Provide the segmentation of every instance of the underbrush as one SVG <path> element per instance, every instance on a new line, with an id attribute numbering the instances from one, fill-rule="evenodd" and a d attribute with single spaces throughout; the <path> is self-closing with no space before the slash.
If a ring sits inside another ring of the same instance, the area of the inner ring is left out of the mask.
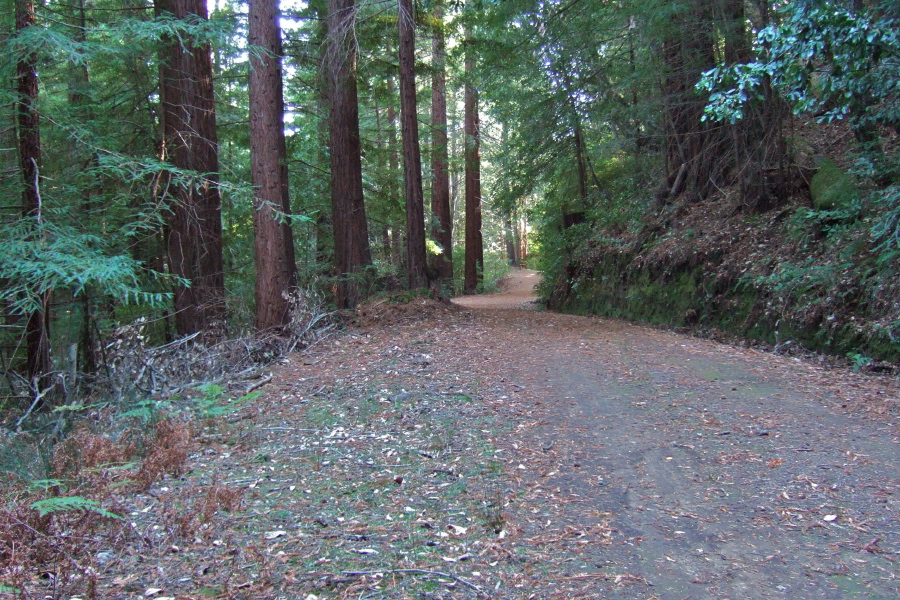
<path id="1" fill-rule="evenodd" d="M 699 203 L 664 207 L 646 221 L 640 232 L 611 237 L 606 230 L 589 228 L 548 274 L 542 292 L 550 307 L 570 311 L 605 315 L 675 327 L 685 327 L 703 334 L 737 336 L 767 344 L 776 351 L 814 351 L 848 359 L 856 369 L 888 369 L 884 362 L 900 361 L 900 270 L 896 265 L 898 237 L 892 225 L 900 211 L 888 189 L 817 209 L 801 198 L 763 214 L 742 212 L 738 196 L 726 189 L 724 194 Z"/>
<path id="2" fill-rule="evenodd" d="M 126 519 L 123 502 L 128 495 L 145 490 L 161 478 L 180 476 L 194 444 L 191 423 L 165 417 L 150 429 L 128 428 L 116 437 L 90 431 L 86 426 L 70 435 L 51 450 L 46 479 L 29 479 L 8 471 L 0 472 L 4 489 L 0 514 L 0 578 L 4 583 L 0 591 L 21 598 L 39 597 L 56 599 L 82 594 L 89 598 L 96 598 L 98 566 L 125 544 L 134 541 L 139 537 Z M 3 444 L 21 448 L 46 444 L 47 440 L 22 438 L 23 434 L 9 436 Z"/>
<path id="3" fill-rule="evenodd" d="M 77 374 L 54 374 L 46 390 L 23 408 L 4 407 L 0 450 L 0 593 L 22 598 L 96 597 L 97 575 L 103 565 L 124 548 L 144 545 L 146 536 L 136 531 L 130 514 L 123 507 L 133 496 L 145 493 L 164 479 L 172 481 L 184 476 L 188 458 L 197 446 L 198 431 L 208 429 L 242 411 L 249 414 L 261 392 L 254 390 L 271 380 L 260 369 L 290 352 L 316 344 L 326 336 L 333 325 L 316 297 L 298 295 L 292 299 L 292 322 L 282 331 L 254 337 L 225 339 L 199 334 L 157 347 L 149 347 L 143 319 L 114 331 L 103 343 L 105 361 L 87 385 L 71 386 Z M 185 536 L 209 522 L 216 510 L 236 510 L 242 494 L 212 481 L 205 495 L 186 510 L 171 513 L 165 526 Z"/>
<path id="4" fill-rule="evenodd" d="M 261 406 L 248 405 L 230 412 L 238 403 L 205 386 L 197 399 L 171 402 L 151 414 L 126 417 L 131 426 L 109 434 L 111 416 L 98 414 L 54 448 L 47 465 L 49 478 L 38 483 L 8 474 L 9 489 L 0 518 L 0 591 L 19 598 L 95 598 L 145 596 L 239 598 L 317 597 L 340 598 L 366 596 L 401 598 L 448 594 L 456 598 L 482 597 L 504 585 L 503 568 L 516 568 L 499 542 L 511 534 L 506 508 L 511 499 L 494 433 L 503 428 L 492 408 L 432 369 L 427 339 L 381 348 L 364 376 L 323 366 L 301 367 L 276 383 Z M 353 335 L 334 341 L 336 351 L 360 341 Z M 323 386 L 327 372 L 340 378 Z M 278 388 L 292 390 L 279 398 Z"/>

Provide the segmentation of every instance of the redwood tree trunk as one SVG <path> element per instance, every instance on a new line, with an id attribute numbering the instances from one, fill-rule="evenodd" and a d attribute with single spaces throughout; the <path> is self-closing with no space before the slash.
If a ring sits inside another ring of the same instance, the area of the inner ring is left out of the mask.
<path id="1" fill-rule="evenodd" d="M 340 308 L 353 308 L 361 298 L 362 290 L 358 277 L 371 263 L 371 259 L 363 194 L 357 87 L 355 39 L 353 35 L 355 0 L 328 0 L 329 50 L 326 57 L 329 86 L 332 206 L 332 219 L 334 232 L 335 266 L 338 275 L 337 302 Z"/>
<path id="2" fill-rule="evenodd" d="M 196 45 L 190 41 L 169 38 L 161 55 L 160 83 L 163 129 L 163 157 L 179 169 L 200 173 L 205 178 L 200 185 L 188 185 L 173 181 L 171 211 L 167 218 L 167 251 L 170 273 L 190 281 L 190 287 L 175 286 L 175 326 L 179 334 L 190 334 L 225 321 L 225 302 L 221 228 L 221 201 L 218 183 L 218 154 L 211 57 L 209 44 Z M 185 19 L 192 15 L 207 19 L 206 0 L 156 0 L 157 13 L 168 12 L 178 19 Z"/>
<path id="3" fill-rule="evenodd" d="M 477 91 L 472 82 L 475 68 L 475 60 L 471 39 L 467 39 L 465 59 L 464 124 L 465 146 L 465 241 L 464 294 L 473 294 L 477 292 L 483 280 L 483 254 L 480 167 L 480 138 Z"/>
<path id="4" fill-rule="evenodd" d="M 573 105 L 574 121 L 574 129 L 573 142 L 575 146 L 579 188 L 579 194 L 582 204 L 579 208 L 584 211 L 588 205 L 588 188 L 585 146 L 581 127 L 580 118 L 574 110 Z"/>
<path id="5" fill-rule="evenodd" d="M 411 0 L 399 0 L 399 13 L 398 17 L 401 117 L 407 224 L 407 272 L 410 289 L 428 287 L 428 280 L 425 247 L 424 207 L 416 100 L 415 75 L 415 19 Z"/>
<path id="6" fill-rule="evenodd" d="M 262 330 L 277 328 L 287 324 L 290 317 L 287 293 L 296 286 L 296 269 L 292 232 L 289 221 L 290 209 L 284 126 L 284 109 L 281 61 L 282 47 L 278 15 L 277 0 L 249 0 L 249 44 L 265 51 L 251 52 L 249 85 L 251 140 L 251 159 L 252 181 L 255 189 L 254 216 L 254 244 L 256 275 L 255 289 L 257 329 Z"/>
<path id="7" fill-rule="evenodd" d="M 694 88 L 703 72 L 715 66 L 713 21 L 710 0 L 691 0 L 690 5 L 676 16 L 662 49 L 666 68 L 663 91 L 666 105 L 666 136 L 665 141 L 669 196 L 674 197 L 685 191 L 693 200 L 706 197 L 714 187 L 724 165 L 721 159 L 728 156 L 718 145 L 728 139 L 721 128 L 715 130 L 707 123 L 701 123 L 705 100 Z"/>
<path id="8" fill-rule="evenodd" d="M 390 198 L 399 198 L 401 194 L 398 174 L 400 161 L 398 149 L 399 143 L 397 120 L 397 111 L 395 107 L 395 88 L 393 76 L 388 76 L 386 84 L 389 99 L 388 110 L 388 144 L 389 148 L 388 163 L 390 178 L 388 193 Z M 392 241 L 391 264 L 396 268 L 398 275 L 404 270 L 406 261 L 401 242 L 403 237 L 399 227 L 391 227 Z M 388 54 L 391 55 L 390 41 L 388 41 Z"/>
<path id="9" fill-rule="evenodd" d="M 443 18 L 443 0 L 436 0 L 434 10 L 434 31 L 432 45 L 432 148 L 431 167 L 433 180 L 431 206 L 435 221 L 431 231 L 432 238 L 442 247 L 442 253 L 433 256 L 432 269 L 437 279 L 449 283 L 453 278 L 452 257 L 452 216 L 450 202 L 450 185 L 448 169 L 448 153 L 446 87 L 445 67 L 446 57 Z"/>
<path id="10" fill-rule="evenodd" d="M 41 158 L 41 145 L 39 115 L 36 106 L 38 95 L 37 56 L 30 54 L 17 63 L 17 85 L 18 99 L 16 105 L 18 128 L 18 144 L 20 168 L 23 179 L 22 209 L 24 218 L 33 219 L 39 226 L 42 220 L 39 181 Z M 26 376 L 30 382 L 36 382 L 38 388 L 44 387 L 42 379 L 51 370 L 49 328 L 49 294 L 45 293 L 38 299 L 42 308 L 28 314 L 26 328 Z M 20 33 L 35 25 L 35 6 L 33 0 L 17 0 L 15 9 L 16 31 Z"/>

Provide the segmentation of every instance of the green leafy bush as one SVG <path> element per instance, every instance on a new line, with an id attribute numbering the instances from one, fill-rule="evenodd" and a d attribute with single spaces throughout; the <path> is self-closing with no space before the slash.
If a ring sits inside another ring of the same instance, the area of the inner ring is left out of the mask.
<path id="1" fill-rule="evenodd" d="M 200 385 L 196 389 L 203 393 L 202 397 L 194 399 L 193 412 L 202 419 L 211 419 L 237 411 L 262 395 L 261 391 L 253 392 L 231 400 L 226 398 L 223 387 L 208 383 Z"/>
<path id="2" fill-rule="evenodd" d="M 779 10 L 778 24 L 762 29 L 757 36 L 757 60 L 744 64 L 718 67 L 707 72 L 698 85 L 699 89 L 710 93 L 705 118 L 735 123 L 743 117 L 746 106 L 752 101 L 767 101 L 765 88 L 768 83 L 799 113 L 815 113 L 822 122 L 850 116 L 855 125 L 883 124 L 892 125 L 900 124 L 900 63 L 900 28 L 895 20 L 864 11 L 854 12 L 836 1 L 785 3 Z"/>

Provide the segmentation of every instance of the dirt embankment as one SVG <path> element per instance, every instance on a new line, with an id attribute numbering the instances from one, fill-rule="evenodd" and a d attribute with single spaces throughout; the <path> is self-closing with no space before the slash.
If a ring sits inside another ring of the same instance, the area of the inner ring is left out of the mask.
<path id="1" fill-rule="evenodd" d="M 871 218 L 860 208 L 818 209 L 802 197 L 761 214 L 743 207 L 738 191 L 730 188 L 699 203 L 685 203 L 652 209 L 639 231 L 584 241 L 572 251 L 562 272 L 555 275 L 548 289 L 548 307 L 577 314 L 594 314 L 680 328 L 718 339 L 744 339 L 789 353 L 815 352 L 855 361 L 858 367 L 891 370 L 900 360 L 900 302 L 900 275 L 888 251 L 877 250 L 879 243 L 872 238 Z"/>

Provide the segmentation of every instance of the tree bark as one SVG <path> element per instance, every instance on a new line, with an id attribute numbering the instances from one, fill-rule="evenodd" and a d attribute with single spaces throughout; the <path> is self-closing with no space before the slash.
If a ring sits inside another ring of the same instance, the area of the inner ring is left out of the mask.
<path id="1" fill-rule="evenodd" d="M 689 6 L 677 15 L 663 45 L 663 58 L 666 69 L 663 92 L 666 109 L 666 129 L 665 146 L 669 196 L 674 197 L 683 190 L 693 199 L 705 198 L 714 187 L 723 165 L 722 157 L 727 155 L 718 145 L 726 136 L 722 134 L 717 135 L 709 125 L 700 121 L 706 100 L 696 92 L 694 87 L 703 72 L 715 66 L 712 11 L 709 0 L 692 0 Z M 684 175 L 679 185 L 675 185 L 679 175 Z"/>
<path id="2" fill-rule="evenodd" d="M 397 111 L 395 105 L 395 85 L 393 76 L 388 76 L 386 84 L 389 99 L 388 108 L 388 144 L 389 148 L 388 165 L 390 177 L 388 191 L 389 196 L 392 200 L 400 197 L 401 193 L 398 174 L 400 159 L 398 150 L 399 144 L 397 121 Z M 391 229 L 392 240 L 391 264 L 396 268 L 398 275 L 405 269 L 405 253 L 401 247 L 401 229 L 393 225 Z M 391 54 L 390 41 L 388 41 L 388 54 Z"/>
<path id="3" fill-rule="evenodd" d="M 582 204 L 579 208 L 581 210 L 586 210 L 588 205 L 588 188 L 586 158 L 586 150 L 581 125 L 581 121 L 580 117 L 572 106 L 574 116 L 573 141 L 575 146 L 579 189 L 579 194 Z"/>
<path id="4" fill-rule="evenodd" d="M 94 374 L 99 366 L 100 360 L 97 350 L 97 341 L 94 335 L 93 300 L 89 289 L 82 290 L 82 324 L 79 342 L 80 358 L 78 368 L 81 372 Z M 92 121 L 96 116 L 87 96 L 90 86 L 90 71 L 87 63 L 71 65 L 68 100 L 77 118 L 83 121 Z M 82 44 L 86 42 L 87 21 L 85 0 L 77 0 L 70 8 L 70 23 L 74 25 L 73 40 Z M 80 216 L 86 222 L 90 218 L 96 202 L 95 193 L 97 189 L 96 183 L 91 183 L 83 188 Z M 86 156 L 76 140 L 72 140 L 72 149 L 71 160 L 73 165 L 89 164 L 95 168 L 98 163 L 98 157 L 95 151 Z M 81 383 L 90 387 L 90 379 Z"/>
<path id="5" fill-rule="evenodd" d="M 407 247 L 407 274 L 410 289 L 428 287 L 428 279 L 426 254 L 423 192 L 416 98 L 415 73 L 415 17 L 412 0 L 399 0 L 398 28 L 399 32 L 399 57 L 401 116 L 407 231 L 406 241 Z"/>
<path id="6" fill-rule="evenodd" d="M 190 286 L 175 285 L 174 301 L 176 329 L 179 334 L 190 334 L 224 322 L 225 302 L 222 246 L 221 201 L 218 183 L 218 152 L 211 56 L 209 44 L 196 45 L 192 42 L 169 38 L 161 54 L 160 83 L 163 129 L 163 157 L 178 169 L 196 172 L 204 178 L 198 185 L 174 181 L 170 213 L 167 218 L 167 249 L 169 268 L 172 274 L 190 281 Z M 191 15 L 207 19 L 206 0 L 156 0 L 156 13 L 168 12 L 178 19 L 185 19 Z"/>
<path id="7" fill-rule="evenodd" d="M 362 182 L 361 149 L 359 129 L 355 43 L 353 36 L 355 17 L 355 0 L 328 0 L 329 49 L 326 59 L 329 84 L 332 208 L 335 254 L 335 267 L 338 275 L 337 302 L 340 308 L 353 308 L 361 298 L 364 289 L 359 280 L 366 268 L 372 264 L 368 236 Z"/>
<path id="8" fill-rule="evenodd" d="M 256 276 L 255 289 L 257 330 L 280 328 L 290 320 L 288 292 L 296 286 L 297 280 L 292 231 L 290 224 L 290 206 L 284 130 L 284 106 L 281 61 L 282 47 L 277 0 L 249 0 L 249 44 L 258 50 L 250 53 L 249 98 L 250 102 L 251 154 L 252 181 L 255 189 L 254 216 L 254 245 Z"/>
<path id="9" fill-rule="evenodd" d="M 32 52 L 18 62 L 16 75 L 18 98 L 16 104 L 18 131 L 19 164 L 23 180 L 22 213 L 24 218 L 34 220 L 39 227 L 42 219 L 42 212 L 39 182 L 41 159 L 40 119 L 36 105 L 38 96 L 37 57 Z M 51 369 L 49 318 L 49 294 L 44 292 L 38 300 L 42 307 L 28 315 L 26 325 L 26 361 L 25 372 L 29 382 L 33 382 L 39 390 L 45 386 L 44 378 Z M 34 0 L 17 0 L 15 10 L 16 32 L 21 33 L 35 25 L 36 20 Z"/>
<path id="10" fill-rule="evenodd" d="M 475 294 L 483 283 L 483 254 L 480 167 L 480 133 L 478 107 L 478 94 L 473 82 L 475 67 L 475 58 L 471 36 L 467 31 L 465 55 L 464 129 L 465 141 L 465 239 L 464 294 Z"/>
<path id="11" fill-rule="evenodd" d="M 446 55 L 443 18 L 444 13 L 442 0 L 436 0 L 433 14 L 434 28 L 432 46 L 432 147 L 431 168 L 433 177 L 431 207 L 434 218 L 431 235 L 442 249 L 441 254 L 434 255 L 432 262 L 432 269 L 436 278 L 446 283 L 451 282 L 453 277 L 452 256 L 452 216 L 450 202 L 450 185 L 448 169 L 447 106 L 446 93 L 446 77 L 445 73 Z"/>
<path id="12" fill-rule="evenodd" d="M 751 57 L 751 45 L 746 23 L 746 13 L 744 0 L 720 0 L 722 11 L 722 26 L 724 41 L 724 57 L 726 65 L 749 62 Z"/>

